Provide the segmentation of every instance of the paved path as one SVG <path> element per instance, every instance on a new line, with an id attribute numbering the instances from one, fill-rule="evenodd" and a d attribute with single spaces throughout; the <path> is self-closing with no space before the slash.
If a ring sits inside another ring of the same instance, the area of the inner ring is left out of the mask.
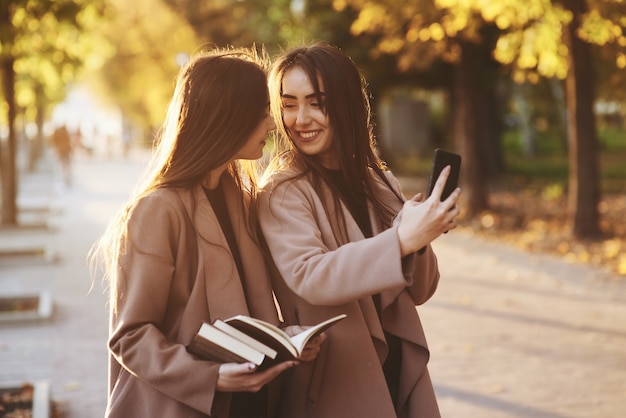
<path id="1" fill-rule="evenodd" d="M 55 306 L 51 320 L 23 325 L 17 323 L 0 326 L 0 385 L 5 386 L 26 381 L 48 380 L 51 384 L 51 398 L 60 403 L 68 418 L 102 417 L 106 406 L 107 380 L 107 356 L 106 345 L 108 321 L 105 289 L 99 280 L 92 282 L 86 262 L 86 257 L 90 247 L 103 231 L 109 219 L 126 199 L 139 176 L 144 162 L 143 158 L 138 157 L 123 161 L 110 161 L 98 158 L 77 160 L 74 166 L 74 183 L 69 190 L 56 183 L 54 169 L 46 169 L 35 175 L 26 175 L 21 183 L 20 194 L 25 205 L 37 205 L 48 201 L 58 211 L 47 217 L 53 228 L 49 230 L 35 229 L 12 231 L 0 231 L 0 249 L 12 246 L 24 248 L 30 245 L 43 245 L 56 253 L 57 262 L 25 258 L 21 260 L 0 259 L 0 292 L 48 290 L 52 295 Z M 39 215 L 31 213 L 29 221 L 36 221 Z"/>
<path id="2" fill-rule="evenodd" d="M 443 237 L 434 244 L 440 263 L 441 278 L 439 290 L 429 302 L 419 309 L 431 349 L 431 370 L 444 417 L 511 418 L 616 418 L 626 416 L 626 288 L 623 284 L 607 282 L 605 273 L 589 268 L 572 265 L 550 257 L 528 255 L 497 244 L 490 244 L 452 233 Z"/>
<path id="3" fill-rule="evenodd" d="M 552 257 L 532 255 L 457 233 L 449 233 L 433 244 L 439 258 L 442 277 L 437 294 L 426 304 L 418 308 L 431 348 L 431 372 L 445 418 L 616 418 L 626 416 L 626 284 L 612 280 L 602 271 L 566 263 Z M 59 190 L 50 178 L 51 172 L 25 176 L 20 190 L 27 202 L 51 201 L 61 212 L 44 215 L 56 225 L 56 230 L 0 230 L 0 249 L 35 244 L 44 245 L 56 251 L 59 261 L 0 258 L 0 292 L 49 290 L 54 298 L 54 312 L 50 321 L 25 324 L 0 324 L 0 386 L 28 381 L 50 380 L 52 398 L 63 406 L 67 418 L 102 417 L 106 400 L 106 362 L 107 310 L 104 289 L 100 282 L 92 283 L 85 260 L 88 249 L 101 232 L 112 214 L 126 199 L 141 171 L 143 158 L 120 161 L 96 159 L 76 161 L 74 186 L 69 190 Z"/>

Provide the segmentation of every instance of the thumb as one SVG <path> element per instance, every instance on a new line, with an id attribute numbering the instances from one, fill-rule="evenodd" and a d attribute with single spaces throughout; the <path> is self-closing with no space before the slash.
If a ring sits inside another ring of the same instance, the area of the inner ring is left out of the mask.
<path id="1" fill-rule="evenodd" d="M 257 371 L 257 367 L 254 363 L 248 362 L 243 363 L 225 363 L 221 365 L 220 370 L 231 373 L 236 374 L 249 374 L 253 373 Z"/>

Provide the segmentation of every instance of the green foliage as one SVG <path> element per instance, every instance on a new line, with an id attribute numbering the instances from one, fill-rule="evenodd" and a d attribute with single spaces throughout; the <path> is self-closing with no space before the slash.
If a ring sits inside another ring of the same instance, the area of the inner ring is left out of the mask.
<path id="1" fill-rule="evenodd" d="M 604 149 L 609 152 L 615 152 L 619 153 L 624 152 L 626 153 L 626 133 L 624 129 L 615 127 L 607 127 L 599 130 L 598 136 L 601 144 Z M 625 172 L 626 170 L 626 164 L 623 164 Z"/>
<path id="2" fill-rule="evenodd" d="M 83 70 L 96 68 L 102 64 L 110 51 L 106 40 L 96 35 L 93 30 L 100 22 L 105 10 L 103 0 L 4 0 L 9 2 L 11 26 L 0 31 L 0 52 L 5 55 L 11 55 L 14 59 L 14 69 L 16 73 L 16 100 L 18 107 L 25 109 L 26 118 L 33 120 L 36 107 L 48 107 L 64 98 L 67 86 L 72 84 Z"/>
<path id="3" fill-rule="evenodd" d="M 524 155 L 521 145 L 520 132 L 513 130 L 507 130 L 503 136 L 503 145 L 507 168 L 505 173 L 494 180 L 494 185 L 515 190 L 522 188 L 534 191 L 542 195 L 546 199 L 558 199 L 567 191 L 568 175 L 568 161 L 567 152 L 561 140 L 561 133 L 555 129 L 538 133 L 536 155 L 531 157 Z M 603 192 L 608 193 L 626 193 L 626 130 L 615 128 L 600 129 L 599 135 L 602 149 L 600 154 L 601 180 Z M 428 156 L 420 157 L 411 156 L 394 160 L 393 171 L 401 174 L 425 178 L 429 173 L 431 161 Z"/>
<path id="4" fill-rule="evenodd" d="M 508 169 L 506 175 L 502 178 L 505 185 L 525 185 L 525 187 L 562 187 L 565 191 L 567 183 L 568 172 L 567 151 L 563 149 L 563 145 L 558 132 L 552 131 L 539 134 L 537 144 L 537 155 L 533 157 L 524 156 L 519 145 L 519 133 L 510 130 L 504 137 L 505 151 Z M 600 176 L 603 193 L 622 193 L 626 192 L 626 139 L 626 131 L 621 128 L 600 129 L 599 133 L 601 150 L 600 155 Z M 548 194 L 554 194 L 552 189 Z"/>

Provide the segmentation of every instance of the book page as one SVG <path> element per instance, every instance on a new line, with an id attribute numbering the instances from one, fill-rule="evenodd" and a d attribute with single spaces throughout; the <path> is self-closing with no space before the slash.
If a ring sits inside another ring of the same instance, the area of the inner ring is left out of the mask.
<path id="1" fill-rule="evenodd" d="M 290 338 L 291 341 L 298 351 L 299 356 L 301 354 L 308 341 L 333 325 L 340 320 L 348 316 L 344 314 L 341 314 L 316 325 Z"/>
<path id="2" fill-rule="evenodd" d="M 197 333 L 188 347 L 190 351 L 197 355 L 206 357 L 206 358 L 224 362 L 234 362 L 249 361 L 259 365 L 263 362 L 265 355 L 261 352 L 207 323 L 203 323 Z M 228 351 L 232 355 L 226 355 Z"/>
<path id="3" fill-rule="evenodd" d="M 288 335 L 283 331 L 277 327 L 267 322 L 243 315 L 238 315 L 223 321 L 278 351 L 278 356 L 284 359 L 297 358 L 298 354 L 297 350 L 292 344 Z"/>
<path id="4" fill-rule="evenodd" d="M 278 351 L 279 353 L 277 357 L 283 360 L 292 359 L 297 359 L 301 354 L 308 341 L 339 321 L 347 317 L 345 314 L 341 314 L 315 325 L 292 337 L 279 328 L 267 322 L 254 318 L 243 315 L 238 315 L 223 321 L 230 325 Z"/>
<path id="5" fill-rule="evenodd" d="M 277 351 L 271 348 L 259 341 L 254 338 L 221 320 L 217 319 L 213 324 L 215 327 L 228 334 L 249 345 L 259 351 L 263 353 L 270 358 L 273 359 L 277 356 Z"/>

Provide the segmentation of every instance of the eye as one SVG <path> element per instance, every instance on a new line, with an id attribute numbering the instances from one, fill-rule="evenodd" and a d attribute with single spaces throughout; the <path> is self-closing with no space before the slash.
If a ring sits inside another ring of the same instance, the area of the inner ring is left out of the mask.
<path id="1" fill-rule="evenodd" d="M 311 102 L 311 106 L 319 108 L 324 108 L 325 106 L 325 101 L 323 100 L 319 101 L 313 101 Z"/>

